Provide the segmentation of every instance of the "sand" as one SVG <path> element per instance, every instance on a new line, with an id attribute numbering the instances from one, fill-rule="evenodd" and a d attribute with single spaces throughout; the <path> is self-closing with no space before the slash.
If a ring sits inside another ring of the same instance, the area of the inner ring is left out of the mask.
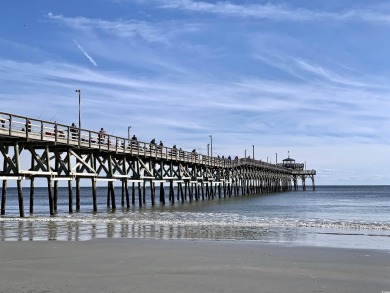
<path id="1" fill-rule="evenodd" d="M 289 247 L 271 245 L 249 242 L 170 240 L 136 239 L 97 239 L 89 241 L 79 242 L 44 241 L 0 242 L 0 292 L 28 292 L 32 293 L 55 292 L 213 292 L 330 292 L 379 293 L 390 290 L 390 254 L 383 251 L 306 247 Z"/>

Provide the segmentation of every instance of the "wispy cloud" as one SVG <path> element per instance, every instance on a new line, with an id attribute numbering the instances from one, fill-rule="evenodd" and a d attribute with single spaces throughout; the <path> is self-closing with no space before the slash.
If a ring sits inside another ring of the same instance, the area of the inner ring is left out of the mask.
<path id="1" fill-rule="evenodd" d="M 275 20 L 282 21 L 318 21 L 322 20 L 345 21 L 360 21 L 390 24 L 390 15 L 374 10 L 367 8 L 367 10 L 348 10 L 341 12 L 316 11 L 303 8 L 293 8 L 290 6 L 281 4 L 277 5 L 268 3 L 269 4 L 251 4 L 241 5 L 226 1 L 220 1 L 212 3 L 202 1 L 186 0 L 171 0 L 169 1 L 160 1 L 160 8 L 173 9 L 179 9 L 185 11 L 192 11 L 217 14 L 228 16 L 246 18 L 254 18 Z"/>
<path id="2" fill-rule="evenodd" d="M 94 99 L 93 108 L 95 112 L 106 116 L 107 108 L 113 113 L 123 112 L 140 121 L 149 120 L 151 129 L 156 121 L 153 113 L 165 113 L 158 119 L 168 128 L 173 128 L 178 125 L 185 125 L 194 132 L 211 127 L 214 131 L 243 133 L 258 132 L 287 136 L 291 134 L 312 137 L 312 142 L 324 144 L 321 138 L 327 138 L 327 142 L 332 143 L 331 137 L 337 140 L 348 140 L 381 141 L 390 135 L 387 129 L 390 124 L 387 113 L 389 106 L 390 89 L 384 87 L 379 94 L 366 88 L 345 85 L 339 86 L 328 80 L 299 83 L 244 77 L 234 82 L 199 79 L 188 80 L 184 77 L 177 76 L 167 80 L 155 78 L 151 80 L 147 77 L 134 77 L 124 72 L 97 71 L 73 65 L 54 63 L 35 64 L 29 63 L 19 63 L 1 60 L 0 72 L 8 72 L 0 75 L 1 79 L 8 84 L 17 83 L 18 80 L 26 80 L 25 85 L 29 93 L 33 87 L 39 92 L 39 88 L 54 89 L 67 92 L 69 85 L 81 85 Z M 241 122 L 230 126 L 229 120 Z M 359 84 L 359 80 L 352 79 L 351 84 Z M 142 117 L 137 114 L 140 110 L 143 114 Z M 152 113 L 149 119 L 145 113 Z M 195 125 L 203 125 L 200 129 Z M 21 88 L 19 92 L 23 95 Z"/>
<path id="3" fill-rule="evenodd" d="M 323 80 L 334 84 L 355 87 L 365 87 L 372 86 L 362 80 L 359 80 L 360 76 L 358 77 L 351 75 L 352 70 L 341 64 L 334 65 L 338 68 L 338 73 L 334 70 L 318 64 L 311 62 L 300 57 L 289 56 L 281 53 L 278 53 L 265 50 L 265 52 L 255 54 L 253 58 L 263 63 L 285 72 L 298 79 L 308 81 Z M 360 75 L 356 71 L 354 75 Z"/>
<path id="4" fill-rule="evenodd" d="M 84 49 L 76 40 L 73 40 L 76 45 L 88 60 L 96 67 L 98 67 L 98 66 L 96 62 Z"/>
<path id="5" fill-rule="evenodd" d="M 150 25 L 144 21 L 128 20 L 124 20 L 112 21 L 97 19 L 92 19 L 84 17 L 66 17 L 62 15 L 57 15 L 52 13 L 48 13 L 48 17 L 53 20 L 63 23 L 70 27 L 87 32 L 97 30 L 110 35 L 123 38 L 134 38 L 138 37 L 148 42 L 160 42 L 164 43 L 168 41 L 167 40 L 163 31 L 159 29 L 155 26 Z"/>

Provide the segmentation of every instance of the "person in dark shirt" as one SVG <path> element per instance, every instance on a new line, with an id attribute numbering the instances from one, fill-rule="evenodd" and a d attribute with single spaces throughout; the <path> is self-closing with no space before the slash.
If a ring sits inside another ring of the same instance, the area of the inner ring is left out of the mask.
<path id="1" fill-rule="evenodd" d="M 78 133 L 79 131 L 74 122 L 71 126 L 70 129 L 72 140 L 77 140 L 78 138 Z"/>

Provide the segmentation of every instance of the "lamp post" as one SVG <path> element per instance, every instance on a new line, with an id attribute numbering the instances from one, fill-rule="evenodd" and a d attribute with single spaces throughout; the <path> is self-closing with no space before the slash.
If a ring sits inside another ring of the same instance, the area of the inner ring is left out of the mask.
<path id="1" fill-rule="evenodd" d="M 275 153 L 276 155 L 276 165 L 277 163 L 277 153 Z"/>
<path id="2" fill-rule="evenodd" d="M 268 158 L 270 157 L 267 157 L 267 164 L 268 162 Z"/>
<path id="3" fill-rule="evenodd" d="M 247 152 L 246 148 L 245 151 L 244 158 L 246 158 L 246 150 Z"/>
<path id="4" fill-rule="evenodd" d="M 212 158 L 213 154 L 213 146 L 212 135 L 209 135 L 211 141 L 210 145 L 210 149 L 212 151 L 210 153 Z"/>
<path id="5" fill-rule="evenodd" d="M 211 155 L 210 154 L 209 152 L 210 144 L 207 144 L 207 156 Z"/>
<path id="6" fill-rule="evenodd" d="M 77 89 L 74 91 L 78 93 L 79 103 L 79 129 L 81 129 L 81 93 L 80 89 Z"/>
<path id="7" fill-rule="evenodd" d="M 130 132 L 131 126 L 128 126 L 128 140 L 130 140 Z"/>
<path id="8" fill-rule="evenodd" d="M 254 159 L 254 145 L 252 145 L 253 150 L 253 154 L 252 158 Z"/>

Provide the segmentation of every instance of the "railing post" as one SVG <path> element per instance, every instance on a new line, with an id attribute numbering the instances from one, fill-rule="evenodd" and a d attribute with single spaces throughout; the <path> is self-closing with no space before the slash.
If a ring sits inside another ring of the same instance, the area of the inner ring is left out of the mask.
<path id="1" fill-rule="evenodd" d="M 24 126 L 25 129 L 26 139 L 28 139 L 28 131 L 29 133 L 28 128 L 29 128 L 28 121 L 29 121 L 27 117 L 25 120 L 25 128 Z"/>
<path id="2" fill-rule="evenodd" d="M 57 124 L 55 121 L 54 128 L 55 140 L 55 144 L 57 144 L 58 134 Z"/>
<path id="3" fill-rule="evenodd" d="M 12 115 L 9 115 L 9 134 L 11 137 L 12 133 Z"/>
<path id="4" fill-rule="evenodd" d="M 42 120 L 41 122 L 41 140 L 43 140 L 44 131 L 43 122 Z"/>

